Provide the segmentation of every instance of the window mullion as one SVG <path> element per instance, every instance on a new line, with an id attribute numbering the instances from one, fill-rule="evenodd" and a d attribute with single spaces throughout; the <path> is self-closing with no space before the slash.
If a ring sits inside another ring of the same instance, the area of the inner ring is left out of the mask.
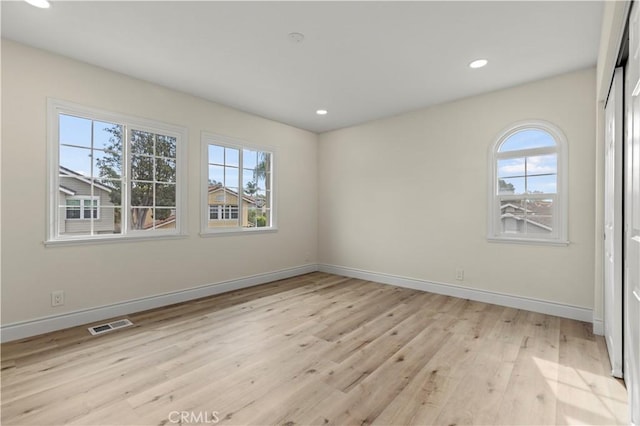
<path id="1" fill-rule="evenodd" d="M 501 226 L 502 217 L 501 204 L 502 198 L 501 200 L 500 196 L 495 197 L 494 195 L 494 206 L 496 214 L 493 215 L 493 219 L 494 227 L 495 231 L 493 232 L 494 236 L 500 235 L 504 234 Z"/>
<path id="2" fill-rule="evenodd" d="M 152 152 L 153 156 L 151 164 L 152 170 L 151 177 L 152 175 L 152 203 L 153 205 L 151 210 L 152 218 L 151 216 L 152 224 L 152 229 L 156 229 L 156 216 L 157 218 L 156 207 L 157 198 L 156 189 L 157 185 L 156 184 L 157 180 L 156 171 L 156 152 L 157 140 L 158 134 L 153 132 L 153 141 Z"/>
<path id="3" fill-rule="evenodd" d="M 239 154 L 239 172 L 238 203 L 238 225 L 241 229 L 244 225 L 243 220 L 243 214 L 240 213 L 243 212 L 243 195 L 244 181 L 243 183 L 244 172 L 243 163 L 244 151 L 242 148 L 238 148 Z"/>
<path id="4" fill-rule="evenodd" d="M 542 200 L 551 198 L 556 196 L 556 194 L 552 193 L 543 193 L 537 194 L 533 193 L 535 194 L 527 194 L 526 198 L 530 200 Z"/>
<path id="5" fill-rule="evenodd" d="M 90 156 L 89 154 L 90 162 L 89 172 L 90 176 L 89 178 L 90 186 L 90 200 L 94 199 L 94 184 L 95 184 L 93 167 L 94 159 L 94 136 L 95 125 L 94 120 L 91 120 L 90 139 Z M 91 213 L 89 218 L 90 222 L 90 234 L 91 236 L 95 235 L 95 229 L 93 216 Z M 87 200 L 81 200 L 81 218 L 85 220 L 85 205 Z"/>
<path id="6" fill-rule="evenodd" d="M 123 174 L 121 184 L 121 234 L 129 234 L 131 209 L 130 188 L 131 165 L 130 150 L 131 130 L 130 126 L 126 124 L 122 124 L 123 128 L 122 132 L 123 136 L 122 147 L 122 168 Z"/>
<path id="7" fill-rule="evenodd" d="M 525 186 L 524 191 L 525 194 L 528 194 L 528 157 L 525 156 L 524 159 L 524 182 Z"/>
<path id="8" fill-rule="evenodd" d="M 539 156 L 553 154 L 558 151 L 558 147 L 545 147 L 541 148 L 533 148 L 529 149 L 499 152 L 496 153 L 496 159 L 507 159 L 520 157 L 525 156 Z"/>

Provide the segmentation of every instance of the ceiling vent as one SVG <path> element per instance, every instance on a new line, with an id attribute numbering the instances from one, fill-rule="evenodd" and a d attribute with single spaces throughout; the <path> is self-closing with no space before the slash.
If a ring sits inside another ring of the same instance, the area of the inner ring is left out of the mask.
<path id="1" fill-rule="evenodd" d="M 112 322 L 100 325 L 94 326 L 88 328 L 89 332 L 93 335 L 97 335 L 109 332 L 118 329 L 134 325 L 130 320 L 126 319 L 117 320 Z"/>

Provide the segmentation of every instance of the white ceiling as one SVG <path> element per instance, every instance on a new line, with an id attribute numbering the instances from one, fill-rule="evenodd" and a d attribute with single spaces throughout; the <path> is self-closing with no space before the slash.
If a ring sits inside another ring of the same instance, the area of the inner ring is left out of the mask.
<path id="1" fill-rule="evenodd" d="M 392 2 L 269 2 L 159 1 L 100 2 L 92 1 L 53 2 L 51 9 L 37 9 L 22 2 L 2 2 L 2 36 L 191 94 L 304 129 L 322 132 L 583 68 L 595 66 L 604 4 L 600 1 L 466 2 Z M 487 58 L 490 65 L 475 71 L 466 65 L 475 58 Z M 293 43 L 287 36 L 293 31 L 305 34 L 303 43 Z M 330 112 L 325 116 L 316 116 L 315 111 L 322 107 Z"/>

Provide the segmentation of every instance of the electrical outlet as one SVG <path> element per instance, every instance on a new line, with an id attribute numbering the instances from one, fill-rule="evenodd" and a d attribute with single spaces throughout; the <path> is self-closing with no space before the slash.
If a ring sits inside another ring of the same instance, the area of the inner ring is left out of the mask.
<path id="1" fill-rule="evenodd" d="M 51 306 L 53 307 L 60 306 L 64 305 L 64 291 L 59 290 L 61 291 L 55 291 L 51 293 Z"/>
<path id="2" fill-rule="evenodd" d="M 461 281 L 465 280 L 464 279 L 464 269 L 460 267 L 456 268 L 456 280 Z"/>

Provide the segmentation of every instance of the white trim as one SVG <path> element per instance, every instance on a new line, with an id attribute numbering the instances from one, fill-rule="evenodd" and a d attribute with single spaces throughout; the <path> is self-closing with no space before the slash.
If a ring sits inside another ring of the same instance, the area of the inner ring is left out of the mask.
<path id="1" fill-rule="evenodd" d="M 80 325 L 84 325 L 94 322 L 165 306 L 254 286 L 309 273 L 317 271 L 317 264 L 310 264 L 236 279 L 219 282 L 168 293 L 131 300 L 93 308 L 4 325 L 0 329 L 0 342 L 7 342 Z"/>
<path id="2" fill-rule="evenodd" d="M 506 237 L 491 237 L 486 239 L 490 243 L 508 243 L 528 245 L 534 245 L 557 246 L 568 246 L 570 241 L 554 241 L 538 239 L 528 238 Z"/>
<path id="3" fill-rule="evenodd" d="M 623 350 L 623 307 L 624 301 L 623 276 L 623 182 L 624 108 L 624 79 L 623 68 L 616 68 L 608 99 L 605 104 L 604 149 L 604 158 L 601 164 L 604 170 L 602 203 L 603 221 L 601 231 L 604 237 L 601 261 L 603 282 L 603 310 L 604 328 L 603 333 L 608 351 L 613 376 L 622 378 Z"/>
<path id="4" fill-rule="evenodd" d="M 147 239 L 165 236 L 169 234 L 176 236 L 187 236 L 188 178 L 187 173 L 188 161 L 187 157 L 188 131 L 186 127 L 99 109 L 52 98 L 47 98 L 47 176 L 49 189 L 47 193 L 47 210 L 48 214 L 46 226 L 45 246 L 54 245 L 60 242 L 67 244 L 81 244 L 103 240 L 102 235 L 85 235 L 71 238 L 64 235 L 56 235 L 57 227 L 61 220 L 58 199 L 60 167 L 59 162 L 59 115 L 63 114 L 93 120 L 97 120 L 121 125 L 123 129 L 123 138 L 128 141 L 131 130 L 147 131 L 177 138 L 176 153 L 176 206 L 176 228 L 169 231 L 165 230 L 132 230 L 128 229 L 128 214 L 123 214 L 121 226 L 123 233 L 111 235 L 109 239 L 123 240 L 140 233 L 148 233 L 142 238 Z M 130 211 L 128 184 L 129 168 L 130 167 L 128 143 L 123 141 L 123 156 L 126 166 L 122 178 L 122 211 Z M 82 175 L 68 175 L 71 177 L 82 180 Z"/>
<path id="5" fill-rule="evenodd" d="M 90 239 L 84 238 L 82 236 L 78 237 L 71 236 L 65 239 L 54 240 L 50 241 L 44 241 L 43 243 L 45 247 L 65 246 L 84 245 L 92 245 L 110 243 L 139 242 L 169 239 L 185 239 L 189 237 L 188 235 L 176 234 L 167 230 L 158 229 L 151 235 L 145 235 L 141 233 L 132 234 L 128 234 L 124 236 L 120 234 L 99 234 Z"/>
<path id="6" fill-rule="evenodd" d="M 550 147 L 527 148 L 519 150 L 503 151 L 495 151 L 495 159 L 510 159 L 517 158 L 555 154 L 557 151 L 557 144 L 556 146 Z M 505 134 L 500 137 L 500 143 L 496 144 L 496 150 L 510 137 L 522 130 L 526 130 L 535 126 L 526 126 L 524 121 L 522 126 L 518 126 L 513 130 Z M 534 127 L 540 130 L 544 130 L 542 128 Z"/>
<path id="7" fill-rule="evenodd" d="M 542 120 L 525 120 L 514 123 L 501 131 L 495 141 L 490 145 L 488 155 L 488 194 L 487 239 L 492 242 L 517 243 L 525 243 L 529 241 L 535 244 L 562 245 L 568 245 L 568 143 L 566 137 L 561 129 L 552 123 Z M 524 156 L 551 152 L 555 151 L 557 155 L 557 185 L 556 194 L 544 194 L 496 195 L 496 185 L 498 178 L 496 163 L 498 159 Z M 497 201 L 504 198 L 523 199 L 528 198 L 554 198 L 553 216 L 554 222 L 552 237 L 546 238 L 541 238 L 534 236 L 521 235 L 516 238 L 500 233 L 499 216 L 501 210 Z M 537 129 L 550 134 L 556 142 L 556 148 L 544 147 L 501 153 L 497 151 L 502 143 L 518 132 L 527 129 Z"/>
<path id="8" fill-rule="evenodd" d="M 277 222 L 277 189 L 276 150 L 272 147 L 266 145 L 260 146 L 249 143 L 239 139 L 206 131 L 201 131 L 201 177 L 200 181 L 201 191 L 200 224 L 200 237 L 206 237 L 220 235 L 231 235 L 258 232 L 274 232 L 278 231 Z M 238 201 L 239 221 L 242 220 L 243 205 L 246 198 L 243 193 L 243 150 L 246 149 L 269 153 L 271 155 L 270 192 L 271 201 L 269 206 L 270 218 L 270 226 L 266 227 L 246 228 L 242 226 L 209 228 L 209 207 L 208 197 L 209 193 L 209 145 L 215 145 L 239 150 L 239 185 L 237 197 Z"/>
<path id="9" fill-rule="evenodd" d="M 592 320 L 593 328 L 593 334 L 596 335 L 603 336 L 604 334 L 604 323 L 603 319 L 594 317 Z"/>
<path id="10" fill-rule="evenodd" d="M 334 265 L 318 264 L 318 271 L 339 275 L 407 288 L 466 299 L 545 314 L 587 322 L 592 322 L 593 309 L 526 297 L 471 288 L 452 284 L 435 282 L 420 279 L 410 278 Z"/>
<path id="11" fill-rule="evenodd" d="M 216 237 L 238 235 L 265 234 L 268 233 L 275 233 L 279 230 L 277 227 L 260 227 L 244 228 L 236 227 L 232 228 L 231 227 L 227 228 L 221 228 L 215 232 L 208 232 L 200 233 L 199 236 L 203 238 Z"/>

